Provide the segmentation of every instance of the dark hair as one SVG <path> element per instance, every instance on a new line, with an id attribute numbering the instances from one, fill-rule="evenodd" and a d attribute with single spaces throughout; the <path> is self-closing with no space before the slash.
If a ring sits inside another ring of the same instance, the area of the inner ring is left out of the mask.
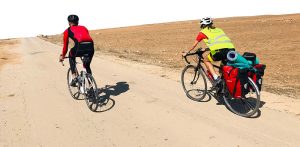
<path id="1" fill-rule="evenodd" d="M 207 27 L 210 29 L 214 29 L 215 27 L 214 28 L 213 23 L 206 25 L 202 24 L 200 27 L 201 29 L 205 29 Z"/>
<path id="2" fill-rule="evenodd" d="M 72 14 L 73 15 L 69 15 L 67 19 L 69 21 L 67 22 L 75 23 L 73 24 L 78 25 L 79 19 L 80 18 L 76 15 Z"/>

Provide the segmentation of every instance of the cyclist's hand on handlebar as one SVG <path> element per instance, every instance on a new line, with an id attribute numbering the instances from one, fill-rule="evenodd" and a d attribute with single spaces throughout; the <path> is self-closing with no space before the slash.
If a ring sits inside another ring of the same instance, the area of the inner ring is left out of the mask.
<path id="1" fill-rule="evenodd" d="M 64 61 L 64 57 L 61 55 L 60 54 L 59 61 L 59 62 L 63 62 Z"/>
<path id="2" fill-rule="evenodd" d="M 184 57 L 189 53 L 187 51 L 182 51 L 182 56 Z"/>

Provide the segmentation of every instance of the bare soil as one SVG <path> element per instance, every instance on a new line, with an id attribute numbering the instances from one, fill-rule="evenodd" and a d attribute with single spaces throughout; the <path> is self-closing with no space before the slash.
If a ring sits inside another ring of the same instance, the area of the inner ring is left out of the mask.
<path id="1" fill-rule="evenodd" d="M 287 15 L 244 17 L 238 17 L 215 19 L 215 25 L 224 29 L 227 34 L 232 40 L 240 54 L 246 51 L 256 53 L 262 63 L 267 65 L 264 81 L 263 90 L 270 92 L 295 98 L 299 98 L 300 90 L 300 62 L 297 60 L 300 54 L 300 14 Z M 198 20 L 145 25 L 110 29 L 94 30 L 90 32 L 95 42 L 95 46 L 97 50 L 102 53 L 107 53 L 115 55 L 121 58 L 126 58 L 132 60 L 161 66 L 167 68 L 181 69 L 184 65 L 180 52 L 191 47 L 199 31 L 199 27 Z M 53 36 L 44 36 L 42 39 L 62 45 L 62 35 L 55 35 Z M 205 47 L 203 43 L 201 47 Z"/>
<path id="2" fill-rule="evenodd" d="M 16 61 L 17 57 L 17 55 L 12 52 L 11 53 L 11 48 L 13 48 L 17 43 L 18 45 L 18 41 L 15 39 L 3 39 L 5 40 L 0 40 L 0 71 L 1 69 L 4 65 L 8 63 L 12 63 Z"/>

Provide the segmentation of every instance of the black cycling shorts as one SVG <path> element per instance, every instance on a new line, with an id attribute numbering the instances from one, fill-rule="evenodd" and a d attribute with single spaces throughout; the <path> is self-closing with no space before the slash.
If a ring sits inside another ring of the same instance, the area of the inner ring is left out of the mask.
<path id="1" fill-rule="evenodd" d="M 230 51 L 235 51 L 235 49 L 233 48 L 229 48 L 231 49 L 225 48 L 227 49 L 221 49 L 217 50 L 217 52 L 213 55 L 210 54 L 210 55 L 214 61 L 223 61 L 227 59 L 227 53 Z"/>
<path id="2" fill-rule="evenodd" d="M 94 53 L 94 46 L 93 42 L 90 42 L 86 43 L 78 43 L 78 47 L 77 45 L 70 50 L 69 54 L 69 58 L 70 66 L 72 73 L 75 73 L 76 63 L 76 57 L 81 57 L 85 55 L 85 57 L 83 65 L 86 69 L 87 73 L 92 74 L 91 67 L 90 69 L 90 64 L 92 60 Z"/>

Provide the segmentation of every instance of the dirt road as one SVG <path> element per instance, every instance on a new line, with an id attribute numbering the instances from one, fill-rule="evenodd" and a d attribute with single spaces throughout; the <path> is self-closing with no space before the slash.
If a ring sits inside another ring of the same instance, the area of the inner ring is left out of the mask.
<path id="1" fill-rule="evenodd" d="M 261 115 L 256 118 L 243 118 L 231 113 L 222 105 L 217 105 L 214 99 L 204 103 L 198 103 L 187 99 L 179 82 L 175 78 L 181 73 L 174 73 L 167 78 L 160 76 L 160 68 L 119 60 L 106 56 L 98 55 L 93 59 L 92 68 L 99 87 L 110 85 L 111 89 L 107 89 L 102 93 L 109 96 L 112 100 L 103 110 L 105 112 L 93 113 L 87 108 L 84 101 L 72 99 L 67 89 L 66 80 L 66 73 L 67 67 L 63 67 L 57 61 L 61 47 L 35 38 L 20 39 L 20 45 L 11 50 L 21 56 L 20 64 L 5 65 L 0 72 L 0 146 L 64 146 L 139 147 L 150 147 L 161 146 L 165 147 L 226 146 L 253 146 L 289 146 L 294 147 L 300 145 L 299 101 L 281 97 L 268 93 L 262 93 L 262 99 L 265 103 L 261 110 Z"/>

